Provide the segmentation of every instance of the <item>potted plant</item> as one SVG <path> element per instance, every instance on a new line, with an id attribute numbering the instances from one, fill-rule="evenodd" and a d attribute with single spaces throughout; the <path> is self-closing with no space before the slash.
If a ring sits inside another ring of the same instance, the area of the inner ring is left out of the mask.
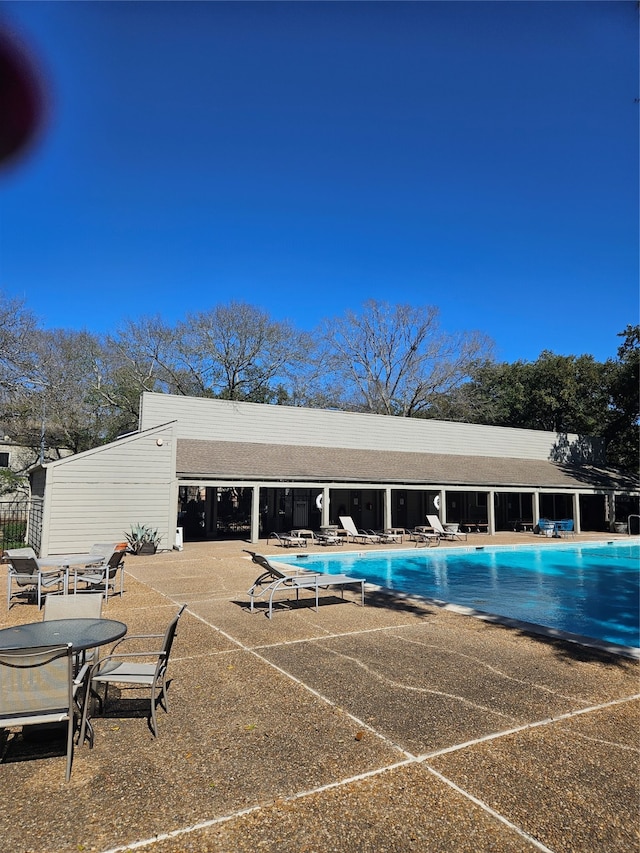
<path id="1" fill-rule="evenodd" d="M 132 525 L 130 533 L 125 534 L 129 546 L 132 552 L 137 555 L 153 554 L 156 553 L 161 538 L 158 534 L 158 530 L 146 525 L 138 524 Z"/>

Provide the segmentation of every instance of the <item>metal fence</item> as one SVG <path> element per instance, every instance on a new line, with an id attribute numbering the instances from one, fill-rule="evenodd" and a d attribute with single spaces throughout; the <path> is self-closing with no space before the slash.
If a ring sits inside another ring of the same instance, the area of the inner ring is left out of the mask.
<path id="1" fill-rule="evenodd" d="M 30 502 L 24 501 L 0 501 L 0 547 L 3 551 L 10 548 L 22 547 L 26 544 L 29 522 Z"/>

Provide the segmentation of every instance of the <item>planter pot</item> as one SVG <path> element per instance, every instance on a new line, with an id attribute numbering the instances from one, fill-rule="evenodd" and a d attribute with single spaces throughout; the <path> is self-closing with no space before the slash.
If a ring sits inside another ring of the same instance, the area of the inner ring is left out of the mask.
<path id="1" fill-rule="evenodd" d="M 155 545 L 151 543 L 143 543 L 136 548 L 134 553 L 137 555 L 150 555 L 155 554 L 157 549 Z"/>
<path id="2" fill-rule="evenodd" d="M 616 521 L 613 525 L 613 532 L 620 534 L 626 534 L 628 531 L 627 526 L 627 522 L 622 522 Z"/>

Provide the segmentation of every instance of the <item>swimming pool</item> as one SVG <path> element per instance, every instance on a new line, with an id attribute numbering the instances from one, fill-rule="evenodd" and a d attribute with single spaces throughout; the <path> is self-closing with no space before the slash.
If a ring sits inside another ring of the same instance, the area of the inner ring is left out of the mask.
<path id="1" fill-rule="evenodd" d="M 637 649 L 640 645 L 640 545 L 636 542 L 600 542 L 596 543 L 532 547 L 487 546 L 470 548 L 358 552 L 286 556 L 277 559 L 315 571 L 349 574 L 366 578 L 368 582 L 399 592 L 421 596 L 603 642 Z"/>

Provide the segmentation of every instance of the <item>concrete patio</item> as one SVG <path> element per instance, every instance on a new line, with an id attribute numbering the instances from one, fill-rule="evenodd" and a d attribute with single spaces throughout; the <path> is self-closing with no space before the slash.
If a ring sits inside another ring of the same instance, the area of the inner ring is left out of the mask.
<path id="1" fill-rule="evenodd" d="M 188 544 L 183 551 L 127 558 L 125 596 L 110 599 L 103 615 L 126 622 L 130 633 L 162 631 L 182 602 L 189 605 L 180 622 L 170 665 L 170 714 L 158 710 L 159 738 L 153 739 L 146 722 L 147 700 L 117 697 L 95 721 L 95 748 L 77 747 L 70 782 L 65 784 L 63 743 L 0 735 L 0 791 L 4 804 L 0 821 L 0 853 L 44 853 L 76 851 L 275 851 L 543 851 L 587 853 L 637 850 L 639 845 L 640 745 L 638 664 L 634 661 L 474 619 L 428 604 L 370 591 L 363 609 L 356 593 L 323 595 L 318 613 L 306 599 L 268 620 L 261 611 L 249 615 L 246 591 L 259 572 L 242 551 L 248 547 L 276 557 L 280 548 L 225 542 Z M 16 604 L 0 620 L 0 627 L 42 619 L 34 605 Z M 491 541 L 532 543 L 530 534 L 502 534 Z"/>

